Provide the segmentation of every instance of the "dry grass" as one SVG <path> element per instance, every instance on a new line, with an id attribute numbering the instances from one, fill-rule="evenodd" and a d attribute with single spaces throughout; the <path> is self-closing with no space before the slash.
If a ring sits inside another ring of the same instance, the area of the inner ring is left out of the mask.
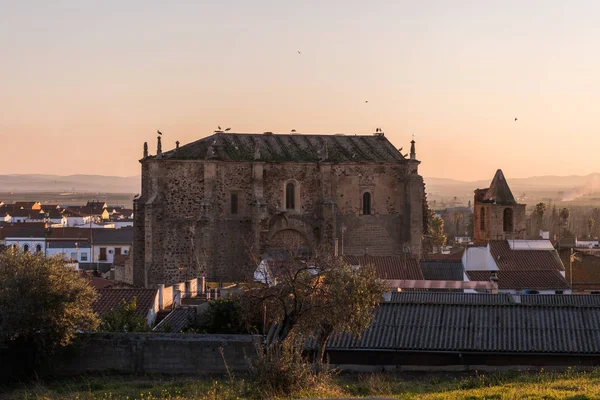
<path id="1" fill-rule="evenodd" d="M 403 399 L 571 399 L 600 399 L 600 370 L 585 372 L 570 369 L 562 372 L 471 374 L 453 374 L 449 375 L 431 374 L 341 374 L 326 382 L 296 391 L 290 398 L 353 398 L 380 396 Z M 102 376 L 88 376 L 64 380 L 12 385 L 8 387 L 0 387 L 0 398 L 8 400 L 16 399 L 33 400 L 75 400 L 120 399 L 126 400 L 181 399 L 260 399 L 269 397 L 248 381 L 248 377 L 220 378 L 181 378 Z"/>

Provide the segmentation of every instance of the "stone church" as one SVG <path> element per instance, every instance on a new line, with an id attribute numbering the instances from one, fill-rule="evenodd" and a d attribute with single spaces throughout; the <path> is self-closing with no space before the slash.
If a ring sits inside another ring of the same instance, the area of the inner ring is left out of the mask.
<path id="1" fill-rule="evenodd" d="M 256 254 L 263 257 L 293 246 L 306 251 L 317 248 L 348 255 L 397 255 L 420 256 L 426 206 L 425 184 L 419 173 L 414 140 L 409 154 L 404 155 L 380 132 L 370 135 L 255 134 L 217 132 L 207 137 L 163 153 L 159 136 L 156 155 L 149 155 L 145 144 L 143 157 L 140 161 L 142 168 L 142 193 L 134 202 L 133 280 L 136 285 L 166 284 L 205 275 L 207 280 L 228 282 L 248 279 L 256 267 Z"/>
<path id="2" fill-rule="evenodd" d="M 475 189 L 473 222 L 474 240 L 475 244 L 484 244 L 491 240 L 521 239 L 525 239 L 526 233 L 526 205 L 517 203 L 504 176 L 503 172 L 499 169 L 496 173 L 488 189 Z"/>

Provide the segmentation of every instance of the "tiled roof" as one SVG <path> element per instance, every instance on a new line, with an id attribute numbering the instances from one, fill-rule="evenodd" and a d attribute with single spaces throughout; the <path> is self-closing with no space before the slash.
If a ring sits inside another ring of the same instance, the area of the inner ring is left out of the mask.
<path id="1" fill-rule="evenodd" d="M 496 271 L 498 279 L 498 287 L 502 290 L 558 290 L 569 289 L 569 284 L 558 270 L 530 270 L 524 271 L 504 270 Z M 494 271 L 466 271 L 467 275 L 471 281 L 488 281 Z"/>
<path id="2" fill-rule="evenodd" d="M 89 240 L 90 236 L 90 229 L 85 228 L 67 227 L 62 228 L 54 228 L 50 229 L 49 236 L 47 236 L 51 239 L 57 239 L 59 240 L 64 239 L 83 240 L 81 239 Z"/>
<path id="3" fill-rule="evenodd" d="M 574 290 L 600 290 L 600 257 L 588 254 L 578 253 L 572 263 L 572 272 L 573 276 L 572 281 Z M 566 277 L 567 281 L 571 282 L 571 269 L 569 265 L 570 250 L 564 249 L 561 252 L 562 258 L 566 266 Z"/>
<path id="4" fill-rule="evenodd" d="M 188 326 L 195 316 L 195 308 L 191 307 L 178 307 L 173 310 L 151 330 L 158 332 L 164 332 L 179 333 Z"/>
<path id="5" fill-rule="evenodd" d="M 421 292 L 394 292 L 392 293 L 390 302 L 397 303 L 435 304 L 464 304 L 475 305 L 490 304 L 499 305 L 512 303 L 512 295 L 503 293 L 497 294 L 463 293 L 433 292 Z"/>
<path id="6" fill-rule="evenodd" d="M 349 335 L 335 335 L 328 341 L 328 349 L 367 350 L 471 352 L 524 353 L 600 354 L 600 307 L 588 307 L 512 305 L 421 304 L 383 303 L 376 312 L 372 326 L 364 332 L 361 338 L 354 338 Z"/>
<path id="7" fill-rule="evenodd" d="M 424 278 L 418 263 L 415 259 L 396 256 L 353 256 L 345 255 L 343 257 L 346 262 L 351 265 L 372 265 L 376 268 L 377 277 L 381 279 L 400 280 L 423 280 Z"/>
<path id="8" fill-rule="evenodd" d="M 5 226 L 0 228 L 0 239 L 4 239 L 8 237 L 27 238 L 33 237 L 40 238 L 44 238 L 48 230 L 45 227 L 43 223 L 23 223 L 9 226 Z"/>
<path id="9" fill-rule="evenodd" d="M 93 230 L 93 238 L 94 244 L 132 244 L 133 240 L 133 229 L 129 227 L 124 228 L 116 229 L 101 228 Z"/>
<path id="10" fill-rule="evenodd" d="M 154 307 L 155 297 L 157 294 L 157 289 L 144 289 L 140 288 L 130 289 L 114 289 L 106 288 L 98 290 L 98 298 L 93 306 L 94 312 L 101 316 L 106 314 L 121 304 L 123 300 L 128 303 L 131 302 L 134 297 L 136 298 L 136 315 L 143 317 L 147 317 L 148 311 Z"/>
<path id="11" fill-rule="evenodd" d="M 461 261 L 449 260 L 420 260 L 420 266 L 425 280 L 439 280 L 462 281 L 464 280 L 464 269 Z"/>
<path id="12" fill-rule="evenodd" d="M 514 270 L 518 271 L 533 270 L 557 270 L 564 271 L 564 267 L 556 250 L 512 250 L 507 240 L 489 241 L 490 252 L 495 262 L 498 266 L 499 270 Z"/>
<path id="13" fill-rule="evenodd" d="M 437 253 L 433 253 L 425 255 L 425 259 L 428 260 L 461 260 L 465 250 L 462 246 L 459 250 L 452 252 L 448 254 Z"/>
<path id="14" fill-rule="evenodd" d="M 517 203 L 510 189 L 504 176 L 502 171 L 498 169 L 494 177 L 490 186 L 485 192 L 484 194 L 482 190 L 478 191 L 483 195 L 477 200 L 482 202 L 486 202 L 504 205 L 513 205 L 517 204 Z"/>
<path id="15" fill-rule="evenodd" d="M 255 150 L 259 149 L 259 160 L 267 162 L 282 162 L 286 161 L 301 162 L 317 162 L 323 159 L 329 162 L 397 162 L 405 160 L 403 156 L 384 136 L 364 135 L 358 135 L 274 134 L 257 134 L 215 133 L 215 134 L 185 145 L 176 150 L 172 150 L 162 154 L 162 158 L 177 160 L 202 159 L 215 159 L 229 161 L 253 161 L 255 157 Z"/>

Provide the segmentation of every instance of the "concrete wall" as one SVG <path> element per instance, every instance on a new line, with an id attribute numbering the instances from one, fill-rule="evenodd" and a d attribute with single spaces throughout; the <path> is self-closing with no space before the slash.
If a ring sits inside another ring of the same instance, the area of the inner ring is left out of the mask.
<path id="1" fill-rule="evenodd" d="M 225 361 L 230 371 L 244 371 L 248 368 L 246 356 L 252 359 L 256 354 L 256 345 L 260 343 L 260 336 L 244 335 L 214 335 L 151 333 L 95 333 L 81 336 L 75 344 L 62 350 L 52 358 L 44 374 L 67 376 L 88 373 L 96 373 L 190 375 L 208 373 L 226 373 Z M 0 368 L 0 377 L 12 374 L 16 375 L 17 371 L 12 371 L 8 368 Z M 17 352 L 12 355 L 3 354 L 7 357 L 14 357 Z"/>

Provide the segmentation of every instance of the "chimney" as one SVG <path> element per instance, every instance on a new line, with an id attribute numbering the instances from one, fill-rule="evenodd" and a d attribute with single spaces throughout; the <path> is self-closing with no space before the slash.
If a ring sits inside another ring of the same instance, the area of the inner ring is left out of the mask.
<path id="1" fill-rule="evenodd" d="M 493 271 L 490 277 L 490 281 L 492 284 L 492 294 L 498 294 L 498 279 L 497 272 Z"/>
<path id="2" fill-rule="evenodd" d="M 179 150 L 179 146 L 180 142 L 178 141 L 176 141 L 176 150 L 175 148 L 176 151 Z"/>
<path id="3" fill-rule="evenodd" d="M 143 158 L 147 158 L 148 156 L 148 146 L 147 142 L 144 142 L 143 149 Z"/>
<path id="4" fill-rule="evenodd" d="M 163 156 L 162 155 L 162 149 L 161 138 L 159 135 L 157 138 L 157 157 Z"/>
<path id="5" fill-rule="evenodd" d="M 416 160 L 415 142 L 414 140 L 415 139 L 411 140 L 410 158 L 412 160 Z"/>

